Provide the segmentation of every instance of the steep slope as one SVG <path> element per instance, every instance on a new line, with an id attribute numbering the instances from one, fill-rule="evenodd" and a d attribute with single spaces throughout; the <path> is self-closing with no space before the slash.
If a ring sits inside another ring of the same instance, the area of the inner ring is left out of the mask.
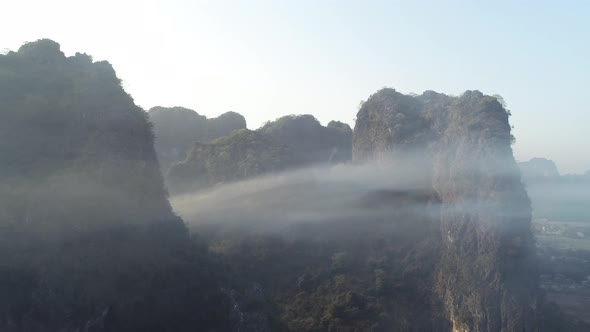
<path id="1" fill-rule="evenodd" d="M 388 157 L 402 159 L 409 153 L 420 156 L 416 169 L 432 177 L 432 186 L 441 201 L 440 219 L 432 221 L 438 225 L 442 239 L 440 259 L 434 285 L 439 291 L 445 314 L 457 331 L 498 331 L 533 330 L 535 326 L 535 311 L 537 292 L 537 277 L 535 272 L 533 239 L 530 229 L 530 203 L 520 180 L 520 176 L 511 151 L 511 136 L 507 112 L 494 97 L 486 96 L 477 91 L 468 91 L 456 99 L 429 91 L 417 97 L 405 96 L 392 89 L 383 89 L 369 98 L 359 110 L 353 141 L 354 159 L 361 160 Z"/>
<path id="2" fill-rule="evenodd" d="M 0 331 L 173 331 L 194 330 L 195 326 L 215 328 L 225 326 L 226 303 L 214 279 L 207 275 L 216 273 L 205 254 L 191 242 L 182 220 L 173 214 L 167 199 L 153 145 L 153 134 L 145 112 L 134 104 L 130 96 L 125 93 L 111 65 L 106 62 L 93 62 L 90 56 L 78 53 L 71 57 L 65 57 L 58 44 L 50 40 L 40 40 L 23 46 L 17 51 L 0 56 L 0 228 L 0 288 L 3 294 L 0 304 Z"/>
<path id="3" fill-rule="evenodd" d="M 520 180 L 520 175 L 512 154 L 510 129 L 507 112 L 494 97 L 486 96 L 477 91 L 468 91 L 452 103 L 447 116 L 448 125 L 442 136 L 436 153 L 434 167 L 435 178 L 434 187 L 443 202 L 443 210 L 441 214 L 441 234 L 445 237 L 440 265 L 438 285 L 444 298 L 446 310 L 458 331 L 530 331 L 535 329 L 538 285 L 533 238 L 530 227 L 531 212 L 529 199 Z"/>
<path id="4" fill-rule="evenodd" d="M 174 107 L 170 108 L 160 107 L 154 107 L 148 111 L 150 121 L 153 123 L 155 135 L 155 149 L 162 168 L 166 172 L 172 164 L 185 160 L 194 143 L 206 143 L 219 138 L 230 135 L 234 131 L 246 128 L 246 122 L 243 116 L 234 112 L 228 112 L 223 114 L 216 118 L 209 119 L 192 110 L 181 107 Z"/>

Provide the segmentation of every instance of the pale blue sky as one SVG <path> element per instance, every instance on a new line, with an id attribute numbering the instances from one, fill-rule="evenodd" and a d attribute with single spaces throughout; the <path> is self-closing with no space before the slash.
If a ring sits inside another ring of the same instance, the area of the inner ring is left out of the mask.
<path id="1" fill-rule="evenodd" d="M 590 79 L 590 1 L 289 1 L 74 1 L 68 0 L 34 1 L 21 0 L 4 3 L 0 21 L 0 49 L 16 49 L 24 42 L 46 37 L 56 40 L 68 56 L 80 50 L 113 64 L 127 91 L 146 109 L 157 105 L 190 107 L 210 117 L 231 110 L 244 114 L 251 129 L 285 114 L 312 113 L 324 124 L 333 118 L 353 124 L 359 102 L 381 87 L 388 86 L 407 93 L 428 90 L 457 94 L 468 89 L 477 89 L 488 94 L 502 94 L 512 111 L 516 137 L 515 154 L 519 160 L 540 156 L 555 160 L 563 174 L 590 169 L 589 111 L 586 100 Z"/>

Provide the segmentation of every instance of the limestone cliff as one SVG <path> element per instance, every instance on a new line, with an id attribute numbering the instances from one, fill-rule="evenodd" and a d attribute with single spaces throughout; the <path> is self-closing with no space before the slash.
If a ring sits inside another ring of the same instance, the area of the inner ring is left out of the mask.
<path id="1" fill-rule="evenodd" d="M 353 138 L 353 158 L 358 161 L 386 156 L 400 159 L 408 153 L 421 155 L 416 169 L 432 179 L 432 188 L 441 201 L 440 217 L 433 221 L 439 227 L 442 240 L 438 265 L 433 284 L 443 304 L 443 313 L 458 331 L 529 331 L 535 328 L 537 297 L 537 276 L 534 261 L 535 252 L 530 227 L 531 214 L 530 203 L 521 181 L 519 172 L 511 150 L 511 137 L 508 113 L 494 97 L 486 96 L 478 91 L 468 91 L 459 97 L 451 97 L 429 91 L 414 97 L 401 94 L 392 89 L 383 89 L 369 98 L 359 110 Z"/>
<path id="2" fill-rule="evenodd" d="M 23 45 L 19 51 L 0 56 L 0 290 L 0 330 L 41 332 L 56 331 L 193 331 L 197 328 L 224 328 L 226 304 L 202 252 L 194 249 L 182 220 L 173 214 L 167 198 L 154 149 L 152 129 L 146 114 L 123 89 L 111 65 L 106 62 L 94 62 L 90 56 L 83 54 L 67 57 L 61 52 L 59 44 L 48 39 Z"/>

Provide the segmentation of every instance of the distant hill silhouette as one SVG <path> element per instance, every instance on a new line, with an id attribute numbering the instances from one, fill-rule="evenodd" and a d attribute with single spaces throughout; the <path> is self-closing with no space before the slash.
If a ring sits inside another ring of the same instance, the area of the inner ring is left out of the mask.
<path id="1" fill-rule="evenodd" d="M 312 115 L 283 116 L 275 121 L 269 122 L 256 131 L 244 130 L 237 131 L 233 135 L 219 139 L 207 144 L 196 143 L 186 160 L 171 167 L 166 177 L 169 188 L 173 193 L 184 192 L 190 189 L 202 189 L 218 183 L 235 181 L 255 176 L 288 169 L 322 163 L 336 163 L 350 161 L 351 154 L 352 131 L 349 126 L 340 122 L 332 121 L 326 126 L 322 126 Z"/>
<path id="2" fill-rule="evenodd" d="M 286 147 L 278 143 L 270 137 L 258 131 L 253 131 L 246 129 L 242 129 L 227 137 L 221 138 L 210 143 L 195 143 L 187 160 L 173 166 L 168 173 L 168 186 L 176 192 L 185 192 L 193 189 L 206 188 L 221 182 L 231 182 L 271 172 L 283 170 L 288 167 L 290 159 Z"/>
<path id="3" fill-rule="evenodd" d="M 268 135 L 275 141 L 288 147 L 293 157 L 294 166 L 316 163 L 332 163 L 345 162 L 351 160 L 352 129 L 346 124 L 332 120 L 326 127 L 322 126 L 314 116 L 307 114 L 302 115 L 296 115 L 285 116 L 273 121 L 267 123 L 258 130 Z"/>
<path id="4" fill-rule="evenodd" d="M 155 148 L 162 169 L 165 173 L 172 164 L 185 160 L 194 143 L 206 143 L 221 137 L 227 136 L 237 130 L 246 128 L 246 121 L 242 115 L 234 112 L 228 112 L 223 114 L 216 118 L 209 119 L 192 110 L 181 107 L 174 107 L 170 108 L 160 107 L 154 107 L 149 110 L 149 119 L 153 123 L 155 135 Z"/>
<path id="5" fill-rule="evenodd" d="M 534 158 L 528 161 L 518 163 L 523 177 L 527 178 L 550 177 L 556 177 L 560 175 L 556 165 L 553 161 L 548 159 L 542 158 Z"/>
<path id="6" fill-rule="evenodd" d="M 519 163 L 525 185 L 531 201 L 533 210 L 533 216 L 538 219 L 548 219 L 554 221 L 579 222 L 587 222 L 590 218 L 590 206 L 586 203 L 590 198 L 590 177 L 582 174 L 576 175 L 560 175 L 554 162 L 544 158 L 534 158 L 530 160 L 531 161 Z"/>

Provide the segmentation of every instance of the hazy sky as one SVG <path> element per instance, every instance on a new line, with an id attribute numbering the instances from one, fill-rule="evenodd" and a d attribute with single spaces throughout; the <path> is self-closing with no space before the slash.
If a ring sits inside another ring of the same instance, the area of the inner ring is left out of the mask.
<path id="1" fill-rule="evenodd" d="M 113 1 L 20 0 L 3 2 L 0 20 L 0 49 L 16 50 L 24 42 L 46 37 L 59 42 L 67 56 L 79 51 L 93 55 L 96 60 L 107 60 L 113 64 L 127 91 L 146 109 L 156 105 L 188 107 L 208 116 L 215 116 L 229 110 L 240 112 L 246 117 L 250 128 L 256 128 L 264 122 L 286 114 L 312 113 L 325 125 L 332 118 L 353 124 L 359 102 L 383 86 L 393 87 L 404 93 L 431 90 L 454 94 L 470 89 L 503 96 L 513 113 L 512 121 L 517 139 L 515 147 L 516 157 L 521 160 L 541 156 L 555 160 L 562 174 L 590 169 L 590 115 L 587 102 L 590 79 L 590 1 L 319 1 L 220 1 Z"/>

